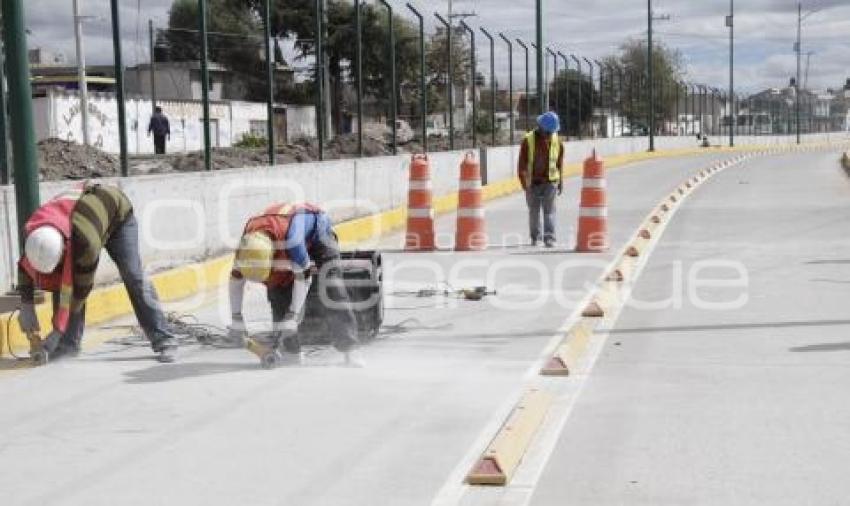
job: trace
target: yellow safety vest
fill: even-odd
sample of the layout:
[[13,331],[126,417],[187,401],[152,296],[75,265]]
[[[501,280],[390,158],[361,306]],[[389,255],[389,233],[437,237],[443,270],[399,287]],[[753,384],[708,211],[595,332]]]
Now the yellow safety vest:
[[[549,163],[548,178],[550,182],[560,182],[561,174],[558,164],[558,159],[560,155],[561,142],[557,133],[553,133],[550,140],[549,151]],[[525,140],[528,155],[527,157],[528,161],[526,177],[526,183],[529,187],[533,180],[536,151],[536,130],[526,133]]]

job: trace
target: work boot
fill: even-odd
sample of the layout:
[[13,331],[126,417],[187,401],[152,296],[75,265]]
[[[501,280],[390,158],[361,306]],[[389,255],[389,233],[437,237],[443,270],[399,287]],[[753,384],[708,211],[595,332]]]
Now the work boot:
[[154,342],[152,346],[153,350],[157,355],[157,361],[164,363],[171,363],[175,361],[178,348],[178,344],[176,338],[165,336]]
[[555,240],[553,239],[547,238],[544,242],[546,248],[553,248],[555,245]]

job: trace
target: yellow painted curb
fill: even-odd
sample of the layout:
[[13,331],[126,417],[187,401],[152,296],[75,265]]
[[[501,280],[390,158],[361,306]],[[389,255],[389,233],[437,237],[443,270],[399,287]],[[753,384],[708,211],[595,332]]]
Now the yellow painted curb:
[[593,335],[593,329],[591,324],[585,320],[581,320],[571,328],[565,339],[558,347],[553,355],[541,370],[541,374],[545,376],[567,376],[576,372],[578,362],[589,345]]
[[532,389],[525,393],[484,453],[467,476],[467,483],[474,485],[506,485],[510,480],[522,459],[539,427],[543,422],[553,400],[552,395],[537,389]]

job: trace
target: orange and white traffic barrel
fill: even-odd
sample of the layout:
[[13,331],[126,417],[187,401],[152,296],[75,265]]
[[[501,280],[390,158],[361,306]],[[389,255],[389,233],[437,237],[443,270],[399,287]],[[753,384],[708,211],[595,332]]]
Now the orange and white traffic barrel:
[[609,241],[607,229],[607,189],[604,166],[604,162],[599,158],[594,150],[591,156],[584,163],[577,241],[577,252],[599,252],[607,250],[609,246]]
[[408,201],[407,230],[405,241],[405,249],[409,251],[433,251],[435,247],[435,231],[430,162],[428,156],[423,154],[417,154],[412,157],[410,168]]
[[473,153],[469,152],[465,156],[460,168],[459,199],[455,246],[455,251],[477,251],[486,249],[488,241],[485,226],[485,215],[482,194],[482,183],[480,165]]

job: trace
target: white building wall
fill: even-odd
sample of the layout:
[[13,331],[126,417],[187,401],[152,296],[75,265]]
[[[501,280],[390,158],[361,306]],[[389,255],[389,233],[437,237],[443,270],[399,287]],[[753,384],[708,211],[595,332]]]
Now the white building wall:
[[[82,143],[82,124],[78,94],[56,90],[33,100],[35,129],[38,140],[55,137],[71,142]],[[265,104],[244,102],[218,102],[210,104],[212,146],[217,147],[230,147],[241,138],[244,133],[251,132],[251,121],[266,122],[267,112]],[[168,145],[168,152],[182,152],[203,150],[202,105],[196,101],[166,101],[158,101],[171,124],[171,139]],[[120,152],[116,100],[111,94],[91,93],[89,99],[89,132],[92,145],[106,152],[116,154]],[[126,101],[126,115],[128,148],[129,154],[154,154],[153,140],[146,134],[152,112],[152,102],[147,99],[131,99]],[[316,137],[314,106],[285,106],[290,139],[301,137]]]

